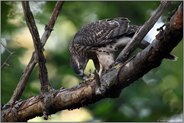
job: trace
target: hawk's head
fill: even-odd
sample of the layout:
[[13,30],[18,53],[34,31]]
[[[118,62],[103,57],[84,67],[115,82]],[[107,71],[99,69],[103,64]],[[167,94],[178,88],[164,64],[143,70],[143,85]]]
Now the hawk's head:
[[76,73],[80,76],[83,77],[84,76],[84,72],[86,65],[88,61],[88,59],[84,57],[75,55],[74,53],[71,57],[70,62],[71,62],[71,66],[72,66],[75,72]]
[[82,77],[84,77],[84,71],[88,61],[88,58],[84,57],[86,56],[83,56],[75,51],[75,48],[71,47],[70,46],[69,51],[71,56],[70,57],[70,61],[71,65],[75,72],[77,74]]

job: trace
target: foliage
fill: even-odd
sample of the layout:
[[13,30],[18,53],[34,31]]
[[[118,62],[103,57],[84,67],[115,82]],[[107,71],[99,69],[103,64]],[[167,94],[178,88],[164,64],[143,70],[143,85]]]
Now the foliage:
[[[183,97],[182,89],[182,42],[174,49],[173,53],[178,57],[178,60],[174,62],[167,60],[163,61],[160,67],[154,69],[145,75],[136,82],[123,90],[120,97],[115,99],[108,99],[102,100],[95,104],[92,104],[86,107],[90,111],[94,121],[96,120],[105,121],[156,121],[168,119],[172,116],[182,113],[183,108],[182,95]],[[153,1],[155,2],[125,2],[121,1],[111,2],[93,2],[65,2],[60,16],[57,21],[53,31],[45,47],[45,53],[47,60],[49,79],[54,88],[58,89],[62,87],[68,88],[78,84],[80,82],[80,78],[74,73],[69,63],[69,56],[67,47],[69,42],[80,28],[87,23],[100,19],[108,18],[112,18],[120,16],[127,17],[130,19],[132,24],[143,24],[149,17],[152,11],[156,9],[160,2]],[[22,72],[31,56],[33,49],[32,41],[24,20],[20,2],[1,2],[2,14],[1,12],[2,38],[6,38],[7,48],[14,52],[14,54],[8,62],[11,66],[6,67],[1,70],[1,75],[2,79],[1,86],[2,93],[1,100],[3,104],[9,100],[20,78]],[[48,21],[55,3],[56,2],[31,2],[31,10],[32,8],[36,20],[40,35],[41,37],[45,25]],[[22,96],[23,99],[39,94],[40,89],[40,85],[38,77],[38,71],[36,66],[28,81],[29,82]],[[164,16],[166,18],[171,15],[171,10],[179,4],[176,1]],[[9,56],[6,50],[1,54],[2,62]],[[39,8],[34,9],[35,6]]]

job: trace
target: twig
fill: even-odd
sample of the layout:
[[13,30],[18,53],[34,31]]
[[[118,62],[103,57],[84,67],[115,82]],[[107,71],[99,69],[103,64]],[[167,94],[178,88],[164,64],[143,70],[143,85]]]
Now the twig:
[[9,54],[5,61],[2,63],[1,68],[1,69],[5,67],[5,66],[9,66],[8,62],[13,54],[12,50],[11,52],[1,41],[1,45],[6,49]]
[[140,29],[141,30],[138,30],[137,34],[135,34],[131,40],[121,52],[118,56],[115,62],[115,64],[119,63],[120,62],[125,62],[128,58],[130,55],[141,42],[146,35],[149,30],[153,27],[156,22],[162,14],[166,8],[167,8],[170,3],[169,1],[161,1],[161,3],[157,9],[156,9],[154,13],[149,19]]
[[[36,60],[35,51],[32,55],[32,56],[28,64],[23,72],[23,73],[12,96],[8,103],[11,104],[12,104],[17,100],[19,99],[23,92],[27,83],[29,77],[31,73],[37,62]],[[44,46],[46,42],[49,37],[54,26],[58,16],[62,8],[64,2],[62,1],[58,1],[56,4],[51,16],[51,17],[47,25],[47,27],[48,27],[50,28],[45,28],[45,32],[43,34],[41,40],[42,44],[42,48]]]
[[32,13],[30,9],[29,2],[25,1],[23,2],[22,3],[23,8],[26,21],[28,27],[32,36],[33,40],[33,42],[36,54],[36,59],[38,63],[39,69],[39,76],[41,84],[41,92],[48,92],[49,89],[47,89],[51,86],[48,79],[48,74],[47,69],[45,64],[46,62],[46,60],[42,50],[42,46],[41,41],[39,37],[38,28],[37,30],[36,24],[34,20],[34,18]]
[[61,10],[64,3],[64,1],[58,1],[55,6],[51,16],[50,20],[46,26],[45,31],[42,36],[41,38],[42,46],[44,46],[51,33],[51,31],[52,31],[58,16]]
[[[9,54],[12,54],[12,50],[11,52],[2,42],[0,42],[3,47],[7,50]],[[2,40],[2,39],[1,38],[1,40]]]
[[[101,95],[95,95],[95,91],[96,83],[95,78],[94,80],[90,80],[75,87],[68,89],[62,89],[57,91],[53,93],[54,97],[54,104],[50,106],[52,107],[49,113],[53,114],[58,111],[66,109],[71,109],[78,108],[82,106],[97,102],[99,100],[104,98],[108,98],[112,94],[118,89],[122,89],[126,87],[133,82],[138,79],[150,70],[154,68],[159,66],[161,62],[167,54],[171,52],[174,47],[180,42],[183,37],[183,8],[181,4],[176,13],[175,13],[166,27],[163,33],[158,33],[159,40],[156,40],[145,49],[138,54],[129,62],[121,68],[117,68],[117,70],[109,71],[103,75],[101,80],[105,83],[112,81],[116,81],[117,76],[117,72],[121,69],[119,79],[120,79],[119,83],[112,82],[105,94]],[[2,110],[2,121],[26,121],[34,117],[42,115],[43,105],[42,101],[41,96],[35,96],[23,101],[19,102],[22,105],[18,109],[17,118],[13,117],[13,113],[8,113],[9,109]]]

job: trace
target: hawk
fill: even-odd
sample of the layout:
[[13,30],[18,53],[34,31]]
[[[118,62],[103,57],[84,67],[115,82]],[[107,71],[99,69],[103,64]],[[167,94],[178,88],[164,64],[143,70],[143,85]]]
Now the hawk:
[[69,46],[69,50],[71,57],[71,64],[74,70],[79,76],[83,77],[85,76],[84,71],[89,59],[92,59],[94,63],[95,68],[100,76],[106,70],[107,70],[114,61],[115,53],[120,49],[122,50],[131,39],[135,33],[140,27],[141,26],[133,25],[129,25],[129,18],[119,17],[117,18],[100,20],[95,22],[93,22],[81,28],[81,30],[76,33],[73,39],[70,43]]

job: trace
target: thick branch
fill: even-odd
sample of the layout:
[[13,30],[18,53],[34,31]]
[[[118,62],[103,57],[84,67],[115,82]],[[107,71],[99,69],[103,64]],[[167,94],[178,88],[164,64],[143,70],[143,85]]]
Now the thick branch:
[[150,45],[145,49],[142,52],[138,53],[134,59],[120,69],[119,80],[121,80],[121,85],[123,88],[134,82],[136,80],[141,77],[146,73],[152,69],[159,66],[164,58],[168,55],[177,44],[182,40],[183,36],[183,4],[181,4],[178,9],[172,17],[169,23],[167,24],[166,25],[166,29],[162,31],[161,31],[156,35],[156,39],[153,41],[151,45]]
[[[102,77],[102,82],[103,86],[107,89],[104,94],[100,95],[95,95],[95,90],[96,84],[95,80],[90,80],[85,83],[79,85],[70,89],[63,89],[50,93],[53,99],[53,103],[49,109],[51,114],[64,109],[71,109],[79,107],[93,103],[101,99],[108,97],[113,97],[114,92],[118,92],[115,90],[121,90],[138,79],[150,70],[154,68],[159,66],[164,57],[169,54],[172,50],[181,40],[183,36],[183,7],[181,4],[180,6],[167,25],[165,30],[161,32],[157,35],[157,39],[145,49],[134,57],[132,60],[125,65],[115,69],[113,69],[104,75]],[[2,121],[26,121],[31,118],[42,115],[43,105],[41,101],[42,96],[36,96],[23,101],[17,102],[16,105],[19,105],[18,111],[15,115],[12,111],[11,113],[11,108],[9,108],[2,110]],[[118,76],[119,78],[119,83],[116,82]],[[119,71],[119,76],[117,75]]]
[[[15,102],[15,101],[19,99],[23,92],[25,88],[26,84],[28,81],[28,79],[31,73],[37,62],[36,60],[35,51],[32,55],[32,56],[28,64],[23,72],[23,73],[15,90],[9,102],[7,103],[12,104]],[[44,46],[46,42],[49,37],[54,26],[60,11],[62,7],[64,2],[62,1],[58,1],[60,2],[57,2],[50,19],[47,25],[48,28],[45,28],[45,32],[43,34],[41,40],[42,44],[42,48]]]
[[126,61],[130,55],[141,42],[148,32],[154,25],[159,18],[162,14],[164,11],[168,6],[170,2],[168,1],[161,1],[161,3],[158,8],[157,8],[153,14],[149,19],[140,29],[141,30],[138,30],[137,34],[134,35],[132,39],[121,52],[117,58],[116,61],[117,62],[121,61],[122,62]]

